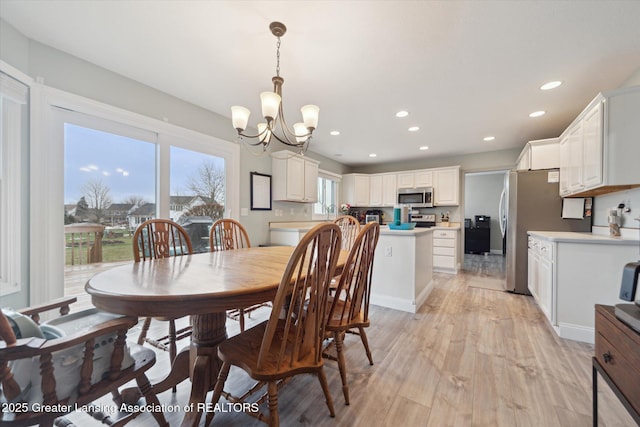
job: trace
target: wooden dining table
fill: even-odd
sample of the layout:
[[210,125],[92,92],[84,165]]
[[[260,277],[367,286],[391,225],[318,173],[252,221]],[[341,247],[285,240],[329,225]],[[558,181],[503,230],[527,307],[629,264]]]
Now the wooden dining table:
[[[207,392],[214,387],[221,364],[217,356],[217,346],[227,338],[225,323],[227,310],[249,306],[269,301],[274,298],[279,284],[294,247],[286,246],[259,247],[172,257],[123,265],[97,274],[88,281],[85,288],[97,308],[113,313],[143,317],[160,317],[177,318],[191,315],[192,335],[189,348],[179,352],[172,364],[171,372],[162,380],[153,385],[154,392],[160,393],[190,377],[192,382],[189,404],[190,410],[186,412],[181,426],[197,426],[203,412]],[[340,273],[347,257],[347,251],[341,251],[336,272]]]

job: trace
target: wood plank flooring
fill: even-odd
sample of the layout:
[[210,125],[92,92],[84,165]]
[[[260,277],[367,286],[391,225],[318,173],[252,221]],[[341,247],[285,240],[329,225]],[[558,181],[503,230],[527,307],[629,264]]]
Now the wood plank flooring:
[[[279,396],[281,426],[532,426],[582,427],[591,425],[591,359],[594,346],[557,338],[531,297],[472,287],[475,278],[489,276],[480,272],[462,271],[459,275],[434,274],[435,289],[417,314],[411,314],[375,306],[371,307],[372,326],[367,330],[375,364],[370,367],[358,336],[347,335],[345,343],[352,404],[344,405],[339,374],[336,363],[327,360],[325,367],[336,410],[336,418],[330,418],[318,380],[312,376],[298,376],[284,387]],[[604,382],[599,380],[600,427],[630,427],[635,423]],[[213,426],[250,426],[264,425],[243,413],[216,413]],[[176,395],[168,391],[158,396],[161,402],[168,405],[187,402],[190,382],[180,384]],[[242,371],[232,370],[227,383],[231,389],[239,389],[250,383]],[[168,369],[167,353],[161,353],[149,377],[155,377]],[[80,426],[100,425],[85,414],[75,414],[71,417]],[[145,427],[155,425],[149,414],[143,414],[128,425]],[[269,313],[264,309],[248,320],[248,327],[265,318]],[[183,413],[167,413],[171,425],[179,425]],[[229,334],[237,333],[237,322],[228,320]]]

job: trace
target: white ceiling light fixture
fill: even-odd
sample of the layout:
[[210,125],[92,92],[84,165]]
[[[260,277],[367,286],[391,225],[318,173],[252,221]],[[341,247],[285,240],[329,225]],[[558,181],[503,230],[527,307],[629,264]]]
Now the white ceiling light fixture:
[[413,126],[408,128],[408,131],[413,132],[415,132],[419,130],[420,128],[417,126]]
[[369,157],[373,158],[378,156],[376,155],[378,154],[372,153],[368,155],[370,156]]
[[336,130],[332,131],[330,133],[331,136],[336,136],[340,135],[340,132]]
[[488,137],[484,137],[483,140],[489,142],[487,141],[491,141],[495,140],[495,136],[486,136]]
[[551,81],[544,84],[539,88],[542,90],[550,90],[559,87],[564,82],[560,81]]
[[529,117],[533,118],[542,116],[546,114],[546,112],[542,110],[538,111],[536,111],[529,114]]
[[401,118],[406,117],[410,114],[408,113],[410,112],[403,110],[396,112],[396,117]]
[[248,123],[250,110],[241,106],[231,106],[233,127],[237,130],[239,139],[248,138],[258,140],[254,142],[245,141],[248,145],[257,146],[262,145],[264,153],[269,145],[272,137],[286,145],[298,148],[301,154],[306,151],[313,132],[317,127],[319,112],[319,107],[315,105],[306,105],[301,108],[303,121],[293,124],[293,130],[288,127],[283,114],[282,97],[282,87],[284,80],[280,75],[280,39],[286,32],[286,26],[279,22],[272,22],[269,27],[273,35],[277,37],[276,66],[276,75],[272,79],[274,87],[274,92],[264,92],[260,94],[263,116],[266,122],[257,123],[258,135],[249,135],[244,133]]
[[427,146],[423,146],[419,147],[419,149],[420,150],[424,151],[429,149],[429,147]]

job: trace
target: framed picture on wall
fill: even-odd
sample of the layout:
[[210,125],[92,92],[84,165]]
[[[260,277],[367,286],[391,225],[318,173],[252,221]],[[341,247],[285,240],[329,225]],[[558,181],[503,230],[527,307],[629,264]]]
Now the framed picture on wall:
[[250,188],[251,210],[272,210],[272,205],[271,175],[263,174],[256,172],[250,172]]

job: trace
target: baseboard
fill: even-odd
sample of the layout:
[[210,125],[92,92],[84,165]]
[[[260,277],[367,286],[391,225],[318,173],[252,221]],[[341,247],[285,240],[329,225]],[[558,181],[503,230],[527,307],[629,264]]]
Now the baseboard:
[[562,338],[569,339],[577,341],[584,342],[591,344],[595,344],[595,329],[591,327],[587,327],[583,326],[564,323],[558,323],[558,326],[554,328],[558,334]]
[[411,313],[416,313],[420,306],[424,303],[434,287],[433,281],[430,281],[423,291],[419,294],[416,300],[412,300],[385,295],[377,295],[372,293],[370,303],[374,305],[380,306]]

